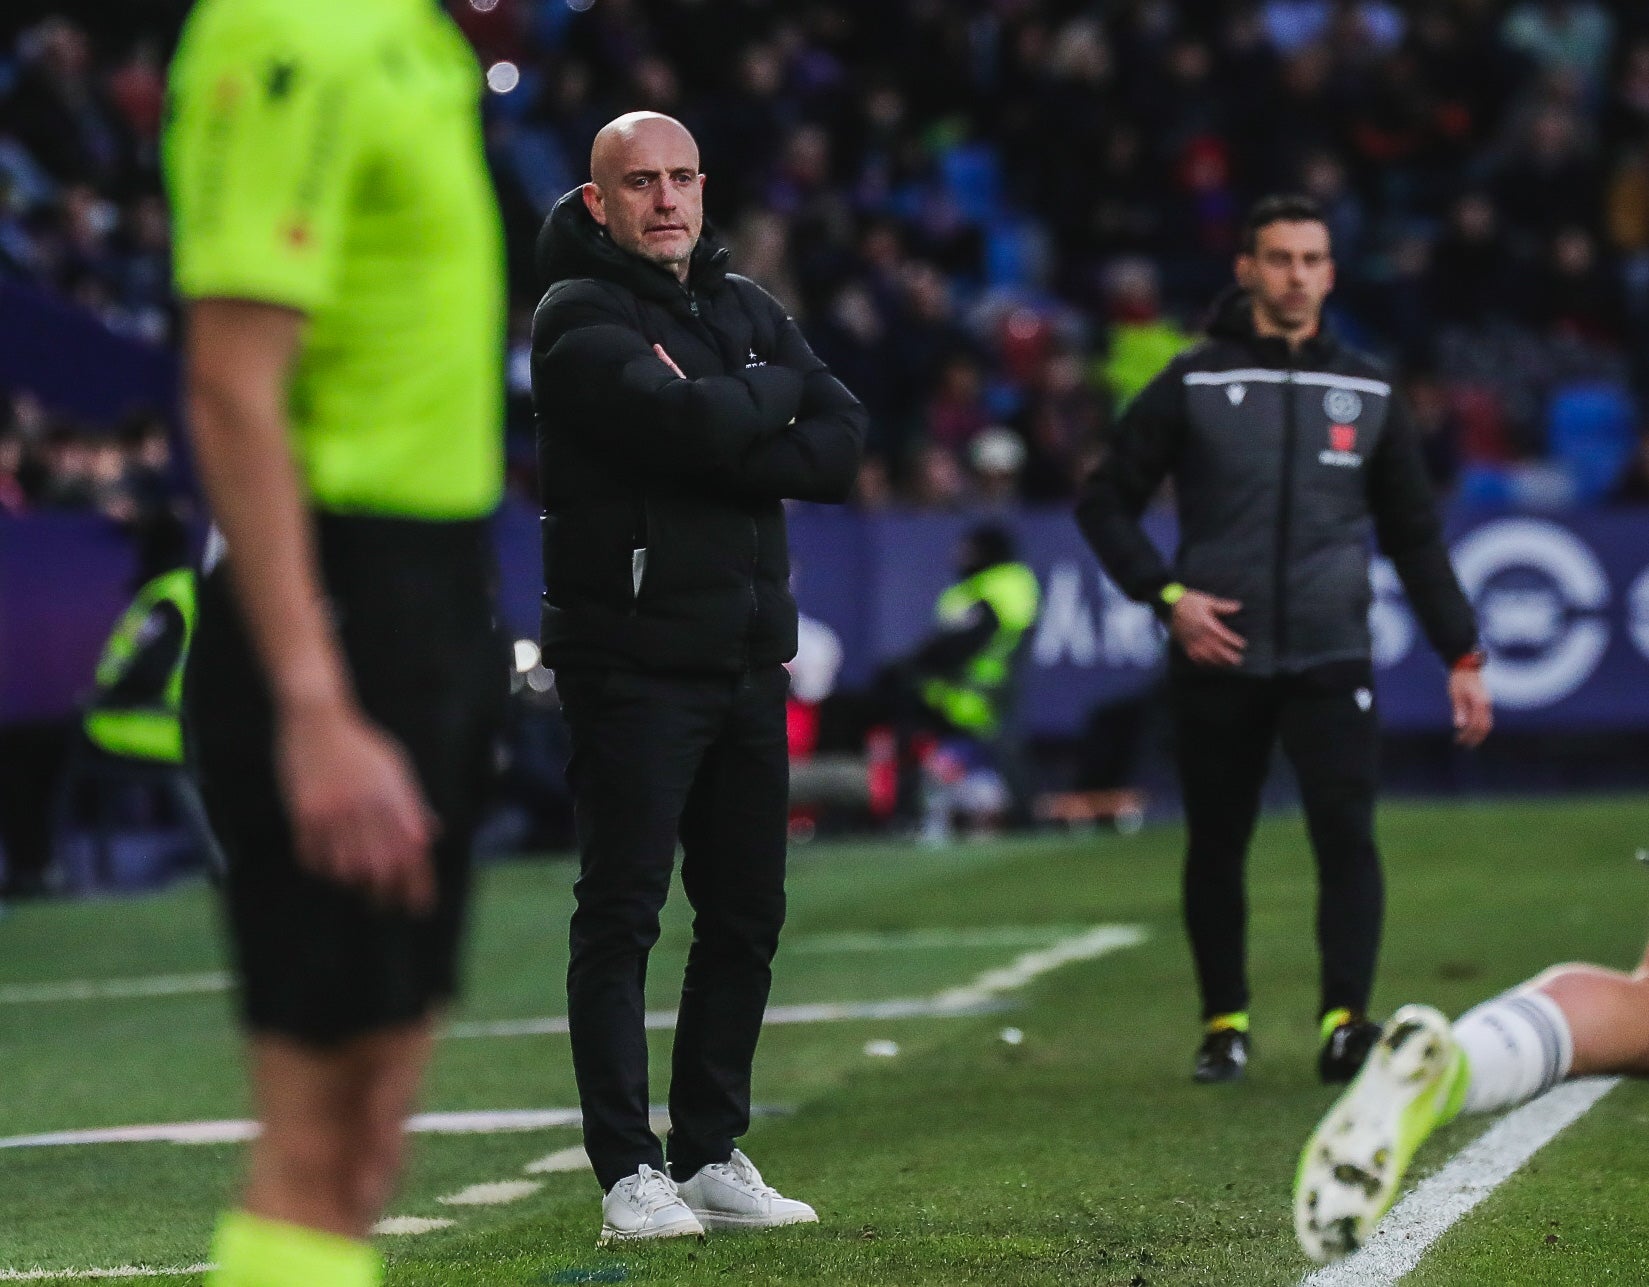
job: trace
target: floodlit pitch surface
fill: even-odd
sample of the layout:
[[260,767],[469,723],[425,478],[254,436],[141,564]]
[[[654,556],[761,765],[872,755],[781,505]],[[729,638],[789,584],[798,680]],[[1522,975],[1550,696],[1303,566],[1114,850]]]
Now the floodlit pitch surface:
[[[800,1018],[769,1029],[758,1057],[755,1098],[769,1109],[745,1142],[771,1181],[818,1206],[822,1223],[763,1235],[597,1252],[597,1189],[576,1161],[574,1129],[508,1113],[574,1105],[566,1035],[485,1036],[489,1024],[560,1017],[571,867],[563,861],[489,869],[478,908],[466,1036],[442,1042],[426,1107],[488,1133],[421,1135],[390,1228],[423,1231],[385,1234],[390,1283],[473,1287],[545,1283],[1298,1284],[1308,1268],[1290,1235],[1288,1188],[1298,1147],[1331,1095],[1315,1083],[1311,868],[1298,818],[1263,823],[1251,868],[1255,1059],[1246,1085],[1205,1089],[1188,1080],[1196,1013],[1177,911],[1178,829],[960,846],[942,855],[866,844],[798,850],[788,940],[777,967],[774,1000]],[[138,1125],[236,1121],[245,1108],[210,899],[197,888],[142,899],[14,908],[0,923],[0,1137]],[[1557,959],[1635,963],[1649,922],[1649,879],[1631,857],[1649,838],[1649,799],[1388,807],[1382,819],[1391,901],[1379,1007],[1423,999],[1455,1011]],[[139,1270],[195,1270],[143,1281],[198,1283],[214,1214],[235,1180],[241,1144],[142,1142],[0,1149],[0,1281],[123,1281]],[[1649,1282],[1649,1090],[1627,1083],[1605,1097],[1437,1240],[1405,1284],[1598,1284]],[[651,1008],[669,1010],[689,931],[678,890],[651,973]],[[1479,1119],[1448,1128],[1422,1152],[1415,1180],[1442,1167],[1489,1124]],[[840,1017],[890,999],[919,1002],[888,1018]],[[654,1033],[655,1099],[663,1099],[668,1031]],[[36,1271],[96,1268],[123,1276],[42,1278]],[[897,1042],[893,1058],[866,1055],[869,1042]]]

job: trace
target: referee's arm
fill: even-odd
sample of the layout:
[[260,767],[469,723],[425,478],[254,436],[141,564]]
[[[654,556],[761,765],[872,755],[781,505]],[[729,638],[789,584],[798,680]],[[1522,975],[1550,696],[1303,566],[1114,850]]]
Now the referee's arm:
[[1186,426],[1181,368],[1176,361],[1155,377],[1128,407],[1113,431],[1104,457],[1082,485],[1076,507],[1077,525],[1109,575],[1130,598],[1162,609],[1161,593],[1172,580],[1171,570],[1140,524],[1140,515],[1177,461]]
[[[229,552],[227,565],[243,620],[269,685],[275,715],[277,769],[300,860],[319,874],[418,911],[434,903],[428,811],[404,753],[360,711],[325,608],[305,490],[293,455],[287,397],[308,314],[331,301],[356,161],[355,105],[348,93],[353,69],[336,51],[291,45],[277,15],[247,14],[235,57],[198,69],[186,92],[176,85],[166,145],[167,176],[176,229],[174,255],[177,290],[186,301],[185,399],[201,481]],[[278,58],[291,69],[280,85],[270,85],[267,68]]]

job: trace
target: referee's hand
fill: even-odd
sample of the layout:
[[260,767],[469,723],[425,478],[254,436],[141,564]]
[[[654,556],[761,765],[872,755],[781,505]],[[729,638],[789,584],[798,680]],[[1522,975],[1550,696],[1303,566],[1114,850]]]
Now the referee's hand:
[[299,861],[318,876],[359,889],[375,901],[421,915],[433,910],[436,890],[430,848],[437,827],[404,751],[351,702],[329,702],[282,712],[277,735],[278,771],[293,827]]
[[1233,668],[1241,664],[1247,640],[1225,624],[1222,618],[1240,610],[1242,603],[1193,590],[1187,589],[1172,607],[1169,629],[1172,636],[1191,661],[1197,665],[1218,668]]

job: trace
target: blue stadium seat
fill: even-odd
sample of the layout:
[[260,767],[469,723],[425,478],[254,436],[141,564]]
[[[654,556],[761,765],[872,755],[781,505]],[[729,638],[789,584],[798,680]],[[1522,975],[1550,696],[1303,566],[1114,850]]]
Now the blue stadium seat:
[[1576,499],[1583,504],[1599,501],[1614,487],[1635,450],[1637,432],[1635,407],[1627,389],[1611,382],[1589,381],[1559,386],[1550,399],[1547,420],[1547,448],[1549,456],[1569,473],[1575,484]]

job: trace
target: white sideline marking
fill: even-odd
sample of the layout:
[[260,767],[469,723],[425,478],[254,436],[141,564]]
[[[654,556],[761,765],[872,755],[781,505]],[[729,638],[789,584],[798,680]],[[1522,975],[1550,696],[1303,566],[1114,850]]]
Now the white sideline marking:
[[[51,1147],[96,1144],[141,1143],[205,1144],[245,1142],[258,1136],[258,1123],[250,1120],[222,1120],[66,1131],[0,1139],[0,1149]],[[580,1126],[582,1118],[578,1108],[533,1109],[426,1113],[413,1116],[406,1124],[407,1133],[435,1135],[484,1135],[531,1132]],[[757,1116],[782,1116],[792,1110],[784,1105],[754,1105],[751,1112]],[[669,1124],[667,1108],[653,1105],[651,1122],[655,1131],[665,1131]]]
[[[1101,925],[1068,936],[1044,949],[1023,954],[1011,965],[984,972],[968,985],[943,991],[928,997],[898,998],[872,1002],[802,1004],[770,1007],[764,1018],[764,1025],[808,1024],[825,1022],[932,1017],[961,1017],[991,1012],[1003,1006],[1003,994],[1022,988],[1040,976],[1069,963],[1091,959],[1144,943],[1149,935],[1142,925]],[[450,1026],[445,1034],[452,1039],[465,1039],[565,1034],[569,1030],[566,1015],[537,1018],[460,1023]],[[677,1016],[673,1010],[647,1011],[644,1024],[653,1031],[674,1029]]]
[[77,980],[0,986],[0,1005],[46,1004],[79,1001],[148,998],[227,992],[231,985],[230,975],[220,972],[212,973],[168,975],[106,980]]
[[892,931],[848,932],[802,935],[783,941],[782,954],[823,954],[936,949],[1017,948],[1046,945],[1058,939],[1085,932],[1086,927],[1067,925],[1011,926],[964,928],[939,928]]
[[414,1236],[454,1226],[455,1221],[443,1218],[431,1218],[411,1216],[395,1216],[380,1220],[371,1231],[374,1236]]
[[940,992],[932,999],[939,1013],[987,1007],[1005,993],[1023,988],[1040,976],[1067,964],[1091,959],[1143,943],[1149,935],[1143,927],[1134,925],[1101,925],[1081,934],[1063,939],[1044,950],[1022,954],[1012,965],[984,972],[969,985]]
[[[1063,936],[1070,937],[1086,931],[1070,925],[983,927],[955,929],[938,928],[879,932],[848,932],[798,936],[785,944],[786,953],[821,954],[909,950],[1006,948],[1035,946]],[[0,1005],[50,1004],[83,1001],[138,999],[221,993],[233,988],[233,976],[222,971],[96,980],[72,980],[0,985]]]
[[1433,1174],[1424,1180],[1390,1212],[1362,1249],[1343,1260],[1308,1274],[1301,1287],[1388,1287],[1410,1272],[1438,1239],[1526,1163],[1542,1147],[1581,1116],[1620,1082],[1618,1078],[1586,1078],[1567,1083],[1507,1115]]
[[26,1282],[74,1279],[119,1279],[184,1276],[209,1272],[216,1267],[208,1262],[194,1265],[168,1268],[154,1268],[135,1266],[122,1266],[107,1268],[43,1270],[0,1270],[0,1282]]
[[491,1206],[512,1203],[532,1195],[543,1187],[540,1182],[529,1180],[507,1180],[496,1182],[473,1184],[453,1194],[441,1196],[434,1199],[441,1204],[451,1206]]
[[[243,1142],[257,1137],[259,1124],[250,1120],[223,1120],[122,1127],[37,1134],[0,1139],[0,1149],[119,1143],[217,1144]],[[577,1108],[554,1108],[550,1109],[452,1112],[419,1114],[407,1121],[408,1133],[444,1135],[524,1132],[579,1125],[582,1116]]]
[[523,1169],[528,1175],[575,1172],[591,1170],[591,1164],[582,1144],[554,1151],[526,1165]]

